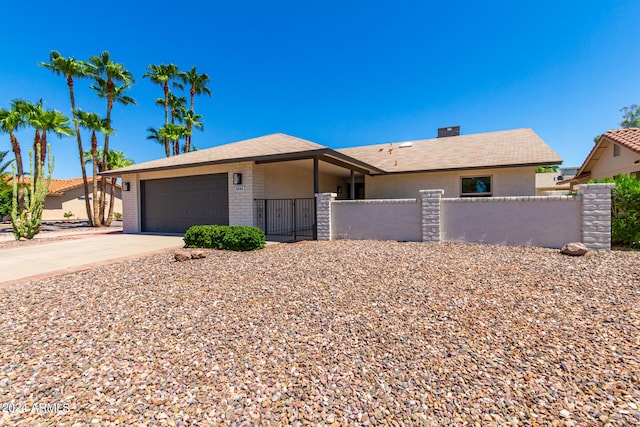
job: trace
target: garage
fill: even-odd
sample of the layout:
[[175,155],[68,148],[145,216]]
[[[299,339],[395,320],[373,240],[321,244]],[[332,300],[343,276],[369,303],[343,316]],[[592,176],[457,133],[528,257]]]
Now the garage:
[[190,226],[206,224],[228,225],[229,221],[228,196],[228,175],[224,173],[215,174],[146,180],[141,181],[142,227],[142,232],[179,233],[184,233]]

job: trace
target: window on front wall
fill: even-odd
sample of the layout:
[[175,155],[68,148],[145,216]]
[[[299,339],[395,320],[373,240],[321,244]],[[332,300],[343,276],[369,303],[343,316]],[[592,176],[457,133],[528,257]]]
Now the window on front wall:
[[492,182],[491,176],[481,176],[479,177],[461,177],[461,197],[488,197],[492,195]]

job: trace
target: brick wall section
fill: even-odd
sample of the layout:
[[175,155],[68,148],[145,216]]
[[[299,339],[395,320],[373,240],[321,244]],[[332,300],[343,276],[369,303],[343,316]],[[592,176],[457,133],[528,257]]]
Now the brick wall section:
[[123,175],[121,182],[123,183],[128,182],[130,186],[130,191],[122,191],[123,225],[123,233],[140,233],[139,200],[139,182],[136,174],[131,175]]
[[[239,225],[254,226],[253,210],[254,212],[253,201],[254,197],[253,192],[253,165],[249,162],[233,163],[228,166],[229,206],[229,225]],[[233,185],[233,173],[242,173],[242,185]]]
[[331,225],[331,204],[338,195],[335,193],[319,193],[315,195],[316,199],[317,215],[316,219],[317,231],[317,240],[332,240]]
[[445,190],[438,189],[433,190],[420,190],[420,195],[422,218],[422,241],[427,242],[437,242],[441,241],[441,232],[440,221],[441,217],[440,212],[440,203]]
[[578,186],[578,191],[582,198],[582,242],[589,248],[593,250],[611,250],[611,191],[616,185],[608,182],[607,184],[585,184]]

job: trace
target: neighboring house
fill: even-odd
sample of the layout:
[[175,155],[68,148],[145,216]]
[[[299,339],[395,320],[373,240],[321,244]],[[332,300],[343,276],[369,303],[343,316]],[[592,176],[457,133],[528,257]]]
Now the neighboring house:
[[640,178],[640,128],[626,128],[628,129],[611,130],[607,131],[600,137],[580,168],[575,177],[565,181],[570,183],[572,189],[576,184],[586,183],[593,179],[601,179],[607,177],[612,178],[619,174],[634,174]]
[[[45,203],[42,219],[46,221],[57,220],[65,220],[64,214],[68,212],[73,213],[69,219],[79,219],[84,220],[88,219],[85,203],[83,183],[82,178],[74,178],[72,179],[52,179],[49,188]],[[114,212],[122,213],[122,206],[121,189],[119,185],[116,185],[114,197]],[[106,201],[107,210],[110,196],[110,184],[107,184]],[[89,180],[89,198],[92,199],[92,184]]]
[[[138,164],[104,173],[123,177],[124,232],[183,232],[192,224],[261,225],[289,215],[288,210],[294,199],[313,200],[315,193],[337,193],[339,199],[361,198],[372,199],[417,198],[421,189],[445,189],[444,197],[487,196],[535,196],[535,168],[540,165],[561,164],[561,158],[529,128],[459,136],[445,136],[438,138],[350,148],[335,150],[306,140],[283,134],[274,134]],[[296,204],[301,210],[293,214],[295,223],[316,223],[313,202],[309,206],[301,200]],[[273,211],[267,208],[273,202]],[[284,200],[282,206],[275,203]]]
[[536,187],[536,196],[563,195],[570,193],[570,185],[568,181],[571,178],[577,173],[578,167],[563,167],[557,172],[536,173],[535,179]]

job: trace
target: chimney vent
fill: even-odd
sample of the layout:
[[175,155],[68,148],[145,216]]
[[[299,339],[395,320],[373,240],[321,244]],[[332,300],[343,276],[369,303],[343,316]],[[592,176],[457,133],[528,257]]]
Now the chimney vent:
[[460,126],[454,126],[450,127],[438,128],[438,138],[444,137],[459,136],[460,134]]

